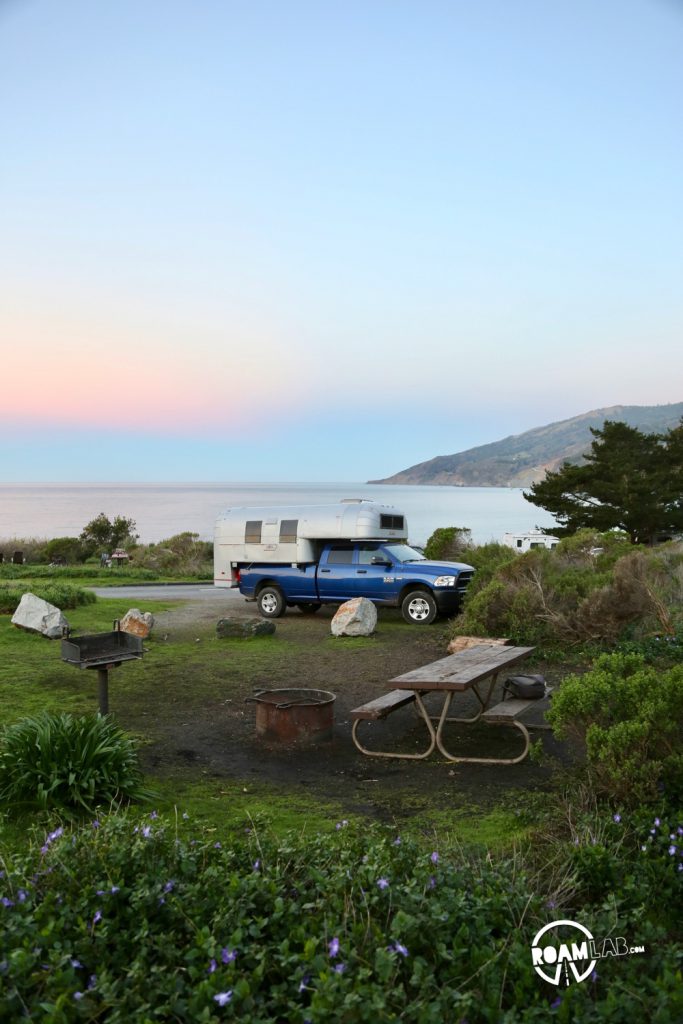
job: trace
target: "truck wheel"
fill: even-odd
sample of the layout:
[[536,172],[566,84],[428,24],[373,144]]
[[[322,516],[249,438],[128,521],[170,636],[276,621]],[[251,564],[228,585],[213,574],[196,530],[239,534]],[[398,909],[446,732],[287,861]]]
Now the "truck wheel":
[[300,603],[295,606],[304,614],[311,614],[315,613],[320,609],[321,605],[320,603],[314,603]]
[[277,586],[265,586],[259,593],[257,597],[257,606],[261,615],[267,618],[275,618],[280,617],[285,613],[286,607],[286,602],[282,592]]
[[427,625],[434,621],[438,611],[436,603],[431,593],[425,590],[416,590],[407,593],[402,602],[401,609],[404,620],[411,624]]

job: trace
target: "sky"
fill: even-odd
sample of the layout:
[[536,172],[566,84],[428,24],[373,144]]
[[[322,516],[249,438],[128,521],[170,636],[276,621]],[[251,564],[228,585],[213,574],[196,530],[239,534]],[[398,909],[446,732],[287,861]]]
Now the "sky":
[[356,481],[386,476],[407,466],[605,406],[683,401],[683,117],[683,4],[672,0],[343,0],[287,0],[121,0],[107,4],[83,0],[0,0],[0,481]]

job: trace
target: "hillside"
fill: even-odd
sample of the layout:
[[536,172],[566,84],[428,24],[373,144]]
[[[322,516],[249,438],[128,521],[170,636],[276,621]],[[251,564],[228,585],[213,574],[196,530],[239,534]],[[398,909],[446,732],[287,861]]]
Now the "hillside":
[[439,456],[413,466],[386,478],[368,481],[372,483],[525,487],[542,478],[548,470],[555,470],[565,461],[578,462],[593,440],[589,428],[601,427],[606,419],[625,422],[648,433],[663,432],[676,425],[683,416],[683,402],[657,406],[615,406],[591,411],[579,416],[540,427],[491,443],[450,455]]

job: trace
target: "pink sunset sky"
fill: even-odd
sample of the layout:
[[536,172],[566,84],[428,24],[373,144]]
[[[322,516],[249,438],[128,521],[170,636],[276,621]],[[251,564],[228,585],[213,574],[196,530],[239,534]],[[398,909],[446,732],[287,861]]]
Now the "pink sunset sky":
[[355,480],[390,474],[410,464],[608,405],[673,403],[682,400],[683,157],[679,98],[683,91],[683,12],[664,0],[549,5],[536,0],[409,4],[207,3],[197,8],[178,2],[55,5],[43,0],[17,0],[0,8],[0,116],[3,142],[0,337],[2,356],[3,479]]

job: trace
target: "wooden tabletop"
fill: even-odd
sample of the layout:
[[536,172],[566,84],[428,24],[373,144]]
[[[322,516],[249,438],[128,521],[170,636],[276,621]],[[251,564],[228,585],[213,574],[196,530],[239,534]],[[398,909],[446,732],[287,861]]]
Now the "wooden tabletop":
[[388,684],[398,689],[408,689],[420,691],[442,690],[465,691],[483,679],[513,665],[527,657],[536,648],[532,647],[516,647],[482,643],[393,678]]

